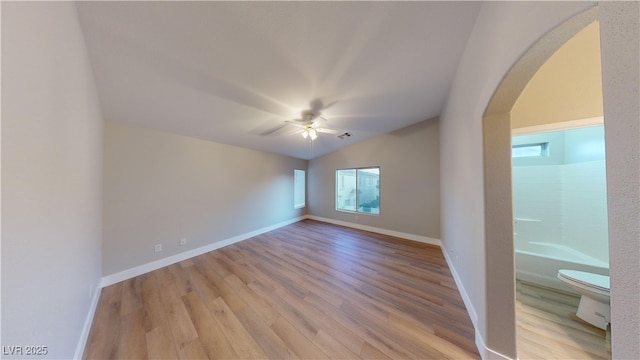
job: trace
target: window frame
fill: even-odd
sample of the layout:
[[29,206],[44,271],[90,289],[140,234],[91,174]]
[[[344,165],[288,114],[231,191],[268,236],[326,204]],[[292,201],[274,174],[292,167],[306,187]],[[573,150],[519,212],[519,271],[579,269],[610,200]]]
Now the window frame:
[[[527,158],[541,158],[549,156],[549,150],[550,144],[547,140],[547,142],[541,142],[512,145],[512,153],[511,155],[512,159]],[[532,148],[537,147],[540,149],[539,154],[533,155],[523,155],[519,156],[514,154],[514,149],[528,148]]]
[[[306,207],[306,170],[298,169],[294,169],[294,197],[293,201],[294,205],[294,209],[301,209]],[[301,173],[302,179],[302,195],[301,202],[297,201],[300,200],[298,194],[299,190],[299,185],[300,185],[298,180],[300,176]]]
[[[334,189],[334,209],[337,211],[356,214],[364,214],[368,215],[377,216],[381,215],[381,188],[380,184],[381,166],[367,166],[365,167],[358,167],[340,168],[336,168],[335,176]],[[359,206],[358,178],[358,172],[367,169],[378,169],[378,181],[377,185],[378,203],[378,212],[376,213],[361,211],[359,210]],[[354,170],[356,175],[355,180],[355,188],[356,192],[355,203],[355,210],[344,209],[338,208],[338,198],[339,178],[338,180],[339,171],[345,171],[348,170]]]

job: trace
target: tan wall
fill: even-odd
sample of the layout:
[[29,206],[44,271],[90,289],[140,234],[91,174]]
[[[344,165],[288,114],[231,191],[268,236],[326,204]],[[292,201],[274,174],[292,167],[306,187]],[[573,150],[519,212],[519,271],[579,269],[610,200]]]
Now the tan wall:
[[[293,169],[306,169],[308,161],[141,128],[107,122],[105,130],[103,264],[103,275],[109,275],[173,255],[264,228],[304,215],[307,209],[294,209]],[[163,244],[163,252],[154,253],[154,244]],[[180,238],[187,238],[187,246],[179,246]]]
[[512,128],[519,128],[603,116],[599,26],[598,22],[594,22],[576,35],[550,57],[536,73],[521,94],[512,110]]
[[[431,119],[394,132],[370,139],[310,161],[308,183],[309,191],[310,215],[367,226],[437,239],[440,237],[439,180],[439,160],[438,119]],[[380,215],[355,214],[335,210],[335,172],[337,168],[380,166]]]

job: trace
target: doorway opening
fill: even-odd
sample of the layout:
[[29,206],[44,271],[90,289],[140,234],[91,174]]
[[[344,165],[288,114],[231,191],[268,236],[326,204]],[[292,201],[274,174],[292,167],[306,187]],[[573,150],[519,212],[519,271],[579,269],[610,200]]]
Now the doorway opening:
[[[514,214],[512,185],[512,123],[517,112],[516,105],[521,97],[532,84],[532,80],[553,55],[579,33],[596,23],[597,6],[570,19],[543,37],[526,52],[510,70],[498,87],[491,100],[483,117],[485,204],[485,214],[493,214],[489,217],[485,216],[485,236],[493,241],[486,243],[487,255],[500,260],[489,262],[487,266],[487,277],[506,278],[505,269],[514,269],[510,276],[513,282],[515,278],[515,261],[514,230],[518,230],[518,224],[514,222]],[[538,114],[533,117],[542,118],[546,123],[517,125],[514,127],[529,128],[540,126],[547,126],[551,123],[568,122],[593,121],[598,117],[602,123],[602,109],[599,115],[583,115],[566,117],[562,120]],[[516,298],[516,283],[511,288],[503,283],[496,281],[488,286],[487,291],[513,300],[514,316],[515,321]],[[516,151],[541,155],[548,154],[551,145],[545,141],[531,141]],[[487,310],[489,315],[505,310],[503,305],[501,309],[492,309],[490,305]],[[597,104],[602,107],[601,82],[599,88],[600,96]],[[548,110],[551,106],[538,106],[538,110]],[[537,344],[538,348],[548,348],[551,345]],[[608,351],[602,358],[610,356]],[[606,201],[604,208],[606,214]],[[579,356],[575,354],[568,357]]]
[[[574,289],[558,278],[559,273],[568,270],[589,278],[609,280],[609,257],[605,149],[599,32],[599,23],[594,21],[566,42],[541,66],[522,91],[511,111],[512,143],[512,173],[515,263],[516,273],[516,338],[518,357],[525,358],[540,356],[558,358],[610,359],[610,334],[607,330],[610,312],[598,310],[603,316],[586,316],[588,299],[580,305],[583,288]],[[606,304],[602,303],[602,309],[609,310],[608,284],[606,284]]]

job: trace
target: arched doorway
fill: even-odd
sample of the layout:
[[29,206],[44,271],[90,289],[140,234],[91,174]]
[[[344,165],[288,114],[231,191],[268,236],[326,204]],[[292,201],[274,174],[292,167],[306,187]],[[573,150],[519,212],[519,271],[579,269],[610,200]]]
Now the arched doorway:
[[491,240],[486,242],[486,277],[493,280],[487,282],[487,293],[494,297],[502,297],[501,306],[495,306],[488,300],[487,309],[487,318],[491,319],[500,318],[504,319],[505,303],[509,304],[514,313],[511,321],[515,321],[515,291],[512,190],[511,177],[511,111],[520,95],[530,80],[542,65],[565,43],[583,29],[597,19],[597,9],[595,7],[570,19],[548,33],[539,40],[514,64],[497,88],[487,107],[483,116],[483,150],[485,206],[485,238]]
[[[636,310],[640,300],[640,265],[638,261],[640,225],[640,165],[639,97],[640,61],[639,57],[640,31],[638,12],[640,6],[638,2],[603,2],[595,8],[570,19],[541,39],[512,67],[495,92],[483,116],[483,136],[486,272],[488,295],[486,313],[488,320],[486,334],[501,334],[500,327],[514,325],[499,315],[510,311],[508,301],[490,301],[498,296],[514,299],[513,278],[513,235],[511,195],[509,111],[533,72],[560,46],[576,33],[597,18],[600,22],[601,51],[605,130],[607,146],[607,198],[609,217],[609,237],[611,292],[612,358],[635,358],[640,351],[640,344],[637,340],[640,336],[640,313]],[[504,348],[505,343],[494,338],[487,341],[489,350],[498,344]],[[494,315],[502,319],[493,322]]]

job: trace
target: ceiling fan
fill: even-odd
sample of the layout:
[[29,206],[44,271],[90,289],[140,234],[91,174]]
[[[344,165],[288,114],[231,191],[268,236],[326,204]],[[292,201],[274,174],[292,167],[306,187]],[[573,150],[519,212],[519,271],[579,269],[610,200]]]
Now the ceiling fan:
[[339,134],[339,131],[331,129],[325,127],[326,122],[327,122],[326,118],[322,117],[320,113],[316,113],[309,111],[305,111],[307,112],[303,112],[303,119],[290,120],[286,120],[285,123],[299,128],[301,129],[293,134],[302,134],[303,138],[308,139],[311,141],[315,140],[318,136],[319,133],[335,134]]

